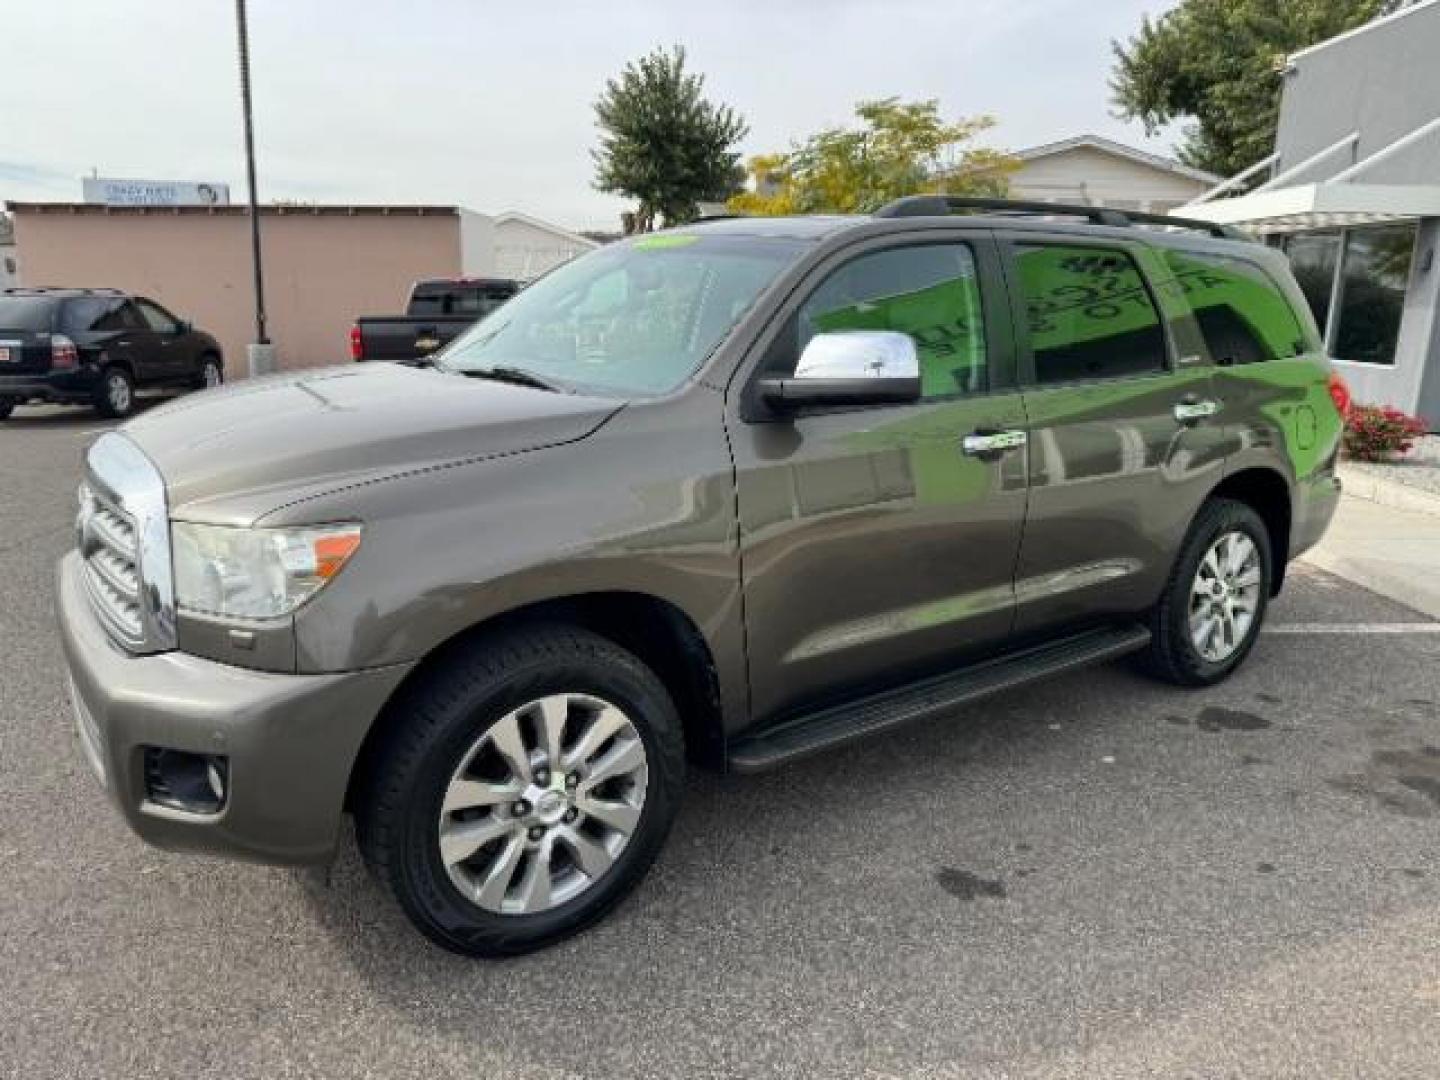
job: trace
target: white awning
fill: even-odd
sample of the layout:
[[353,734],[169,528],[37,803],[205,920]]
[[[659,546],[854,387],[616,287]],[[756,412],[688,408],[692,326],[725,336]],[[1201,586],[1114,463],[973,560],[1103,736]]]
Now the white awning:
[[1344,227],[1440,216],[1440,185],[1368,185],[1349,182],[1324,182],[1257,191],[1242,196],[1188,205],[1175,209],[1174,215],[1233,225],[1258,235]]

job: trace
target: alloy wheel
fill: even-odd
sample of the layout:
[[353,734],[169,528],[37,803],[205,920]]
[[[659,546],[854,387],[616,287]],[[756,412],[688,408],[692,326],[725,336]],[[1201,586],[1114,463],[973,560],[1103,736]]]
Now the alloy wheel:
[[203,369],[203,383],[206,388],[214,388],[220,386],[222,382],[222,374],[219,365],[213,362],[207,361]]
[[122,415],[128,412],[132,403],[132,390],[129,382],[123,374],[116,372],[110,375],[106,384],[107,401],[111,409],[118,415]]
[[1247,641],[1254,626],[1259,607],[1262,583],[1261,554],[1253,539],[1243,531],[1232,530],[1223,533],[1215,540],[1201,561],[1192,584],[1189,609],[1189,625],[1192,644],[1203,658],[1212,663],[1224,663]]
[[447,785],[440,811],[437,836],[441,861],[457,890],[480,909],[499,914],[534,914],[557,908],[592,888],[612,867],[633,836],[644,808],[648,771],[646,748],[633,723],[621,708],[592,695],[571,693],[548,695],[510,711],[494,722],[466,752]]

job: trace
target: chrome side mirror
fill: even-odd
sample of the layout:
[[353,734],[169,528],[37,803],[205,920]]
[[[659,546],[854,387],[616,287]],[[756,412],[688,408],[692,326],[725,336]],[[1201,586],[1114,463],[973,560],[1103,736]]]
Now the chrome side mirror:
[[760,396],[773,407],[793,407],[802,405],[843,406],[910,402],[920,399],[921,389],[918,352],[911,336],[899,332],[858,330],[815,334],[808,342],[799,359],[793,377],[760,379]]

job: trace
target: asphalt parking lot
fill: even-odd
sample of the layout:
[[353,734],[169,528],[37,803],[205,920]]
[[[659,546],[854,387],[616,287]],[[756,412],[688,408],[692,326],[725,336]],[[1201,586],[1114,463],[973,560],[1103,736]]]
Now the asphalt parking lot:
[[105,803],[74,742],[51,615],[51,566],[69,543],[80,452],[101,424],[88,414],[25,409],[0,427],[0,1039],[0,1074],[19,1077],[560,1076],[1426,1076],[1440,1059],[1440,637],[1414,628],[1425,617],[1316,570],[1298,566],[1265,634],[1248,666],[1228,684],[1205,692],[1177,692],[1115,665],[1026,689],[940,721],[758,778],[696,776],[670,845],[640,892],[599,928],[554,950],[515,962],[479,963],[448,956],[418,938],[347,847],[326,885],[318,875],[168,855],[140,845]]

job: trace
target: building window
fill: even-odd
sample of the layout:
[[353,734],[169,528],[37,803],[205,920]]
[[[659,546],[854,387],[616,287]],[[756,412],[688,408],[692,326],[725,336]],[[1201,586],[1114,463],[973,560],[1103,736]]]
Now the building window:
[[1316,324],[1324,335],[1326,331],[1340,243],[1340,234],[1336,232],[1318,232],[1291,235],[1284,238],[1282,249],[1289,259],[1295,277],[1314,315]]
[[1393,365],[1416,236],[1416,227],[1412,224],[1348,230],[1345,247],[1343,274],[1339,289],[1337,328],[1331,350],[1336,358],[1351,362],[1384,365]]

